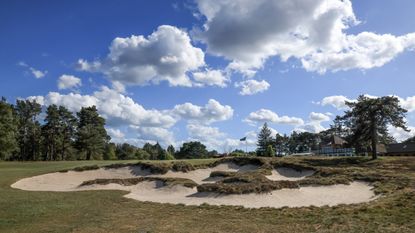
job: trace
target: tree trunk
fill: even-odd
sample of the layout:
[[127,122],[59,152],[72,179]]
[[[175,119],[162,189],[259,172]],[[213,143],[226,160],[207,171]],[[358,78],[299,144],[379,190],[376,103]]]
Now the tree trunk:
[[371,120],[372,127],[371,128],[372,134],[371,138],[372,150],[372,159],[377,159],[377,135],[377,130],[376,119],[375,115],[372,115]]

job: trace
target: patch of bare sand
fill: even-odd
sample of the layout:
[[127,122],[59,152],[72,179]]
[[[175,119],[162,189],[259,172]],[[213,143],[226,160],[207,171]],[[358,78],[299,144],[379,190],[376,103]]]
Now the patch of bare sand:
[[195,188],[187,188],[182,186],[166,187],[161,187],[157,188],[156,182],[144,182],[131,187],[129,194],[124,197],[135,199],[141,201],[147,201],[161,203],[181,204],[190,205],[200,205],[204,203],[212,205],[224,205],[243,206],[249,208],[254,208],[269,207],[276,208],[285,207],[323,206],[327,205],[332,206],[340,204],[350,204],[367,202],[376,198],[370,185],[362,182],[353,182],[349,185],[314,186],[302,187],[298,189],[287,189],[277,190],[264,194],[248,194],[238,195],[234,194],[230,195],[210,193],[198,193]]
[[268,178],[270,180],[278,181],[279,180],[288,180],[293,181],[303,179],[314,174],[316,172],[312,170],[297,170],[290,168],[285,167],[281,167],[272,170],[272,174],[265,177]]

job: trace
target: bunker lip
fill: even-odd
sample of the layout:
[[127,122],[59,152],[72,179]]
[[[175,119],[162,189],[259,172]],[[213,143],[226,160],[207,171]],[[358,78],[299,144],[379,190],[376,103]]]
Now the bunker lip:
[[276,167],[278,168],[274,168],[271,172],[271,175],[266,176],[267,179],[275,181],[280,180],[290,180],[292,181],[304,179],[309,176],[313,175],[316,171],[309,169],[295,169],[288,167]]
[[[211,192],[198,192],[196,186],[211,184],[222,181],[221,177],[211,177],[212,172],[220,172],[232,174],[245,175],[249,176],[251,173],[258,176],[262,182],[297,182],[314,174],[315,170],[302,170],[297,168],[277,167],[271,170],[271,175],[265,176],[263,172],[268,170],[258,163],[250,164],[241,159],[238,164],[231,161],[223,161],[212,166],[190,170],[186,167],[183,171],[175,171],[171,167],[166,170],[160,169],[156,166],[151,167],[132,165],[126,165],[108,166],[101,168],[92,167],[81,171],[56,172],[22,179],[10,186],[14,188],[32,191],[55,191],[60,192],[94,190],[122,190],[130,192],[125,197],[143,201],[191,205],[200,205],[204,203],[215,205],[233,205],[251,208],[269,207],[278,208],[286,206],[290,207],[335,205],[367,202],[377,198],[372,190],[372,186],[367,183],[358,181],[352,182],[348,185],[340,184],[319,186],[315,185],[303,185],[288,189],[284,187],[263,193],[229,194],[223,194]],[[238,185],[237,181],[234,185]]]

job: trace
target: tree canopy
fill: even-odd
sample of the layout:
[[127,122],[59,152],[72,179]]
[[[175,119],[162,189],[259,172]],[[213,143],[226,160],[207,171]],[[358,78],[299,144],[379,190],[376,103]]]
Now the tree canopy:
[[17,125],[14,118],[13,113],[13,109],[12,105],[8,104],[5,98],[0,99],[0,158],[1,160],[8,159],[12,154],[18,150],[17,135],[18,131],[17,130]]
[[397,97],[387,96],[376,98],[372,98],[362,95],[358,97],[357,102],[346,102],[346,104],[350,109],[345,112],[344,116],[339,117],[338,120],[351,131],[350,138],[350,143],[359,148],[370,147],[371,149],[373,159],[377,159],[377,145],[379,142],[384,143],[388,143],[394,139],[389,135],[387,127],[390,126],[401,128],[406,131],[408,131],[405,120],[405,114],[407,110],[401,107],[399,103],[399,99]]
[[205,145],[204,146],[201,142],[195,141],[189,141],[191,142],[186,142],[181,146],[179,150],[176,154],[176,158],[181,159],[186,159],[203,158],[207,158],[208,154],[208,152]]
[[83,107],[77,114],[79,120],[79,124],[77,133],[76,138],[76,144],[78,149],[80,153],[84,154],[87,160],[94,159],[98,159],[102,157],[106,144],[109,142],[110,138],[107,134],[105,127],[105,119],[100,116],[99,115],[95,106],[90,107]]

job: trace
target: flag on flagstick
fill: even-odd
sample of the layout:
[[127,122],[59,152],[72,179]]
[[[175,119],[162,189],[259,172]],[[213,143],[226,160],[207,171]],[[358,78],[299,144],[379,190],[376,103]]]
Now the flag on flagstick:
[[241,141],[246,141],[246,139],[248,138],[244,137],[239,140]]

